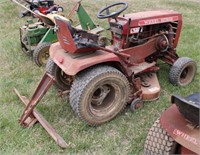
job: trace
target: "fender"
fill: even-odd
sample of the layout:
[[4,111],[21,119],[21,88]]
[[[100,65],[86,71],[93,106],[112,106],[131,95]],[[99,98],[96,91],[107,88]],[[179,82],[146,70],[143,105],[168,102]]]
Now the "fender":
[[200,131],[198,128],[194,127],[187,121],[185,119],[181,114],[178,109],[175,103],[164,112],[163,112],[160,118],[160,123],[162,128],[178,143],[189,150],[190,150],[195,153],[199,154],[200,150],[200,142],[199,135]]
[[93,51],[81,53],[73,54],[66,52],[61,46],[59,42],[57,42],[52,44],[49,51],[50,55],[50,57],[64,72],[68,75],[74,76],[75,75],[79,72],[91,66],[102,63],[107,62],[111,62],[115,61],[116,62],[120,62],[120,59],[115,54],[106,52],[102,50],[98,50],[94,52]]

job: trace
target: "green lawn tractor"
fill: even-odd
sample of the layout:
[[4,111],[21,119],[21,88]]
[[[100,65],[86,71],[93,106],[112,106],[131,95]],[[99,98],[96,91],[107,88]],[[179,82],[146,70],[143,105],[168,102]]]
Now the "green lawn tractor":
[[45,63],[45,62],[48,57],[48,51],[49,47],[51,44],[51,42],[53,42],[57,41],[57,37],[56,36],[53,32],[53,29],[48,27],[42,22],[35,22],[34,24],[32,20],[29,20],[26,25],[22,26],[20,29],[20,39],[22,50],[24,53],[30,56],[33,56],[33,60],[34,60],[36,64],[40,66]]
[[[40,19],[39,22],[33,22],[33,20],[28,20],[26,24],[21,27],[20,28],[20,39],[22,51],[26,54],[33,57],[33,61],[39,66],[41,66],[47,63],[47,60],[49,56],[49,48],[51,44],[52,43],[58,41],[56,33],[54,33],[54,19],[53,17],[57,15],[52,13],[45,15],[38,12],[36,16]],[[94,23],[90,17],[81,4],[81,1],[78,1],[75,6],[68,16],[67,15],[67,19],[71,19],[72,16],[76,11],[80,22],[79,28],[89,31],[93,33],[98,33],[104,30],[100,27],[94,24]]]

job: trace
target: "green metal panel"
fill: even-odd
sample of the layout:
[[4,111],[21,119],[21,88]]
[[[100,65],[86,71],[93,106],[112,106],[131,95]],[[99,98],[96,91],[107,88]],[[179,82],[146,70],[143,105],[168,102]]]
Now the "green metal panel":
[[43,37],[40,42],[40,43],[47,42],[56,42],[58,40],[57,37],[56,33],[55,33],[53,28],[49,28],[49,29]]
[[82,6],[80,3],[78,10],[77,9],[77,14],[80,22],[80,24],[82,28],[82,29],[86,30],[90,30],[96,28],[96,26],[92,20],[89,16],[88,14]]
[[46,33],[48,30],[49,29],[41,25],[39,25],[35,28],[28,29],[30,28],[28,28],[27,32],[27,36],[30,40],[30,45],[34,45],[40,42],[40,41]]

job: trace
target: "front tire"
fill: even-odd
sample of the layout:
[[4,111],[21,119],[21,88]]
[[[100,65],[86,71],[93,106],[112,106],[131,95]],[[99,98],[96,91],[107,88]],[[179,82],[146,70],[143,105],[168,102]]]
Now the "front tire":
[[108,66],[94,66],[83,71],[78,74],[75,79],[70,91],[70,104],[75,113],[86,123],[92,126],[96,126],[111,120],[112,119],[125,108],[128,99],[129,93],[129,83],[126,77],[118,70],[112,67]]
[[55,83],[58,88],[59,89],[63,91],[65,90],[69,90],[71,86],[73,79],[71,76],[65,74],[57,65],[58,64],[55,64],[53,60],[49,58],[46,65],[46,72],[47,72],[53,76],[54,76],[55,79]]
[[177,153],[177,149],[178,145],[172,138],[173,137],[169,136],[167,132],[162,128],[160,124],[160,120],[159,119],[155,121],[155,122],[149,131],[145,142],[144,149],[144,155],[166,155],[175,154]]
[[188,84],[193,80],[197,69],[196,64],[192,59],[185,57],[181,57],[180,59],[179,57],[171,67],[169,73],[169,81],[174,85],[184,86]]

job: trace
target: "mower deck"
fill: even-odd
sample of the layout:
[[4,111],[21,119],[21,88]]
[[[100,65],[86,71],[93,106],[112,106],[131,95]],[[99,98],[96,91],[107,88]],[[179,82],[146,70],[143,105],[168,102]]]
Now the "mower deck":
[[141,86],[142,92],[142,97],[143,101],[152,101],[158,99],[160,94],[160,87],[158,79],[156,73],[151,73],[146,75],[145,74],[144,80],[145,80],[143,84],[142,82],[142,88]]

